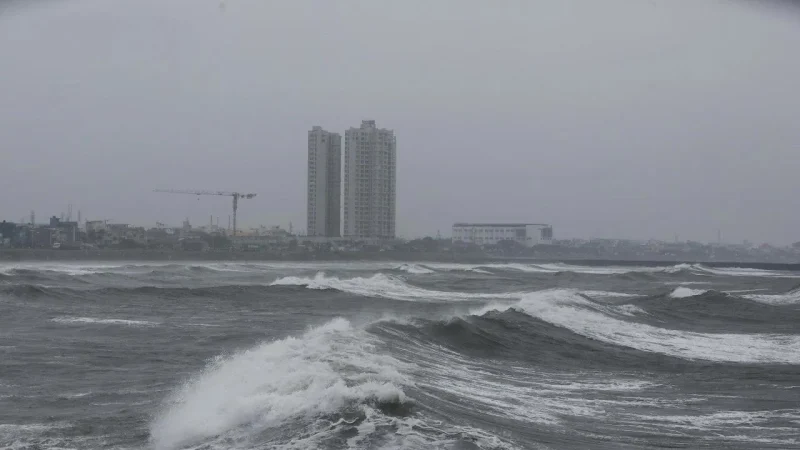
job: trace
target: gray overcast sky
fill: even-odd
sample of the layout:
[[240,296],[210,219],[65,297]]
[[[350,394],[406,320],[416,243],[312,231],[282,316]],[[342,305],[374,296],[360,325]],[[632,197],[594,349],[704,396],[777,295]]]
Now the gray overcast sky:
[[401,235],[449,234],[454,221],[528,221],[553,223],[557,237],[610,237],[714,240],[720,227],[726,240],[784,243],[800,240],[800,10],[761,7],[759,2],[676,0],[332,1],[227,0],[223,9],[218,0],[45,0],[7,3],[0,12],[0,217],[16,221],[35,209],[40,222],[72,205],[86,216],[152,226],[157,221],[178,224],[186,216],[202,224],[211,213],[227,224],[230,199],[156,194],[154,187],[253,191],[260,195],[240,205],[242,225],[277,224],[305,229],[306,131],[314,124],[339,133],[367,118],[395,131],[398,139],[398,230]]

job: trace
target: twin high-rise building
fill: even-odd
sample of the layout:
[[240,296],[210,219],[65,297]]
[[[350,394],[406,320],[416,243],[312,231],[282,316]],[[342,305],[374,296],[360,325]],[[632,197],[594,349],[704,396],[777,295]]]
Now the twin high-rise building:
[[[344,203],[343,237],[355,239],[393,239],[396,234],[396,140],[393,131],[377,128],[374,120],[364,120],[359,128],[351,128],[345,132]],[[341,138],[339,134],[326,132],[319,127],[314,127],[309,133],[308,189],[308,236],[340,237],[339,216],[341,185]]]
[[341,173],[341,134],[328,132],[315,125],[308,134],[308,167],[307,236],[321,236],[340,237]]

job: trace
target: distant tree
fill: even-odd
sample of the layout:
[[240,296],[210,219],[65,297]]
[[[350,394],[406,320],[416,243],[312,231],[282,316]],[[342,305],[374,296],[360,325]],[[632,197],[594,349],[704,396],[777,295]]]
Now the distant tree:
[[427,237],[423,238],[421,243],[424,250],[428,252],[433,252],[438,251],[439,247],[439,242],[431,237]]
[[800,250],[800,241],[799,241],[792,244],[792,248],[796,250]]

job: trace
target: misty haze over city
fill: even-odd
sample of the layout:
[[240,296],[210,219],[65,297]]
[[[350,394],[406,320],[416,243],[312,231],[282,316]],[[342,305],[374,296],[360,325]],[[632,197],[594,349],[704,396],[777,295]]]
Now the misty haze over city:
[[1,218],[17,221],[35,209],[42,219],[73,205],[89,218],[152,226],[156,221],[177,225],[186,217],[201,224],[212,215],[227,223],[231,199],[153,194],[155,188],[231,190],[260,194],[241,205],[241,226],[306,224],[306,134],[314,124],[339,133],[370,118],[397,136],[397,235],[407,237],[447,234],[455,221],[529,221],[553,224],[557,238],[596,237],[715,241],[720,229],[724,240],[786,244],[800,240],[800,211],[797,198],[800,168],[800,58],[800,9],[764,7],[771,2],[606,0],[602,2],[574,1],[301,2],[162,0],[52,0],[8,3],[0,8],[0,141],[5,159],[0,168]]

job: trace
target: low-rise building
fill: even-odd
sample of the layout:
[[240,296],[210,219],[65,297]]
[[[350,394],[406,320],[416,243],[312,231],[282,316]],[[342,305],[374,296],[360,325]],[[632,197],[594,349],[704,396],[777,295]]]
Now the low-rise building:
[[482,245],[495,245],[502,241],[515,241],[527,247],[543,244],[551,244],[553,239],[552,226],[545,224],[507,223],[455,223],[452,229],[452,242],[461,242]]
[[12,242],[15,238],[17,233],[17,224],[3,220],[0,224],[0,246],[7,247],[11,246]]
[[53,229],[48,227],[36,227],[31,229],[31,247],[36,248],[51,248],[54,242],[53,239]]

